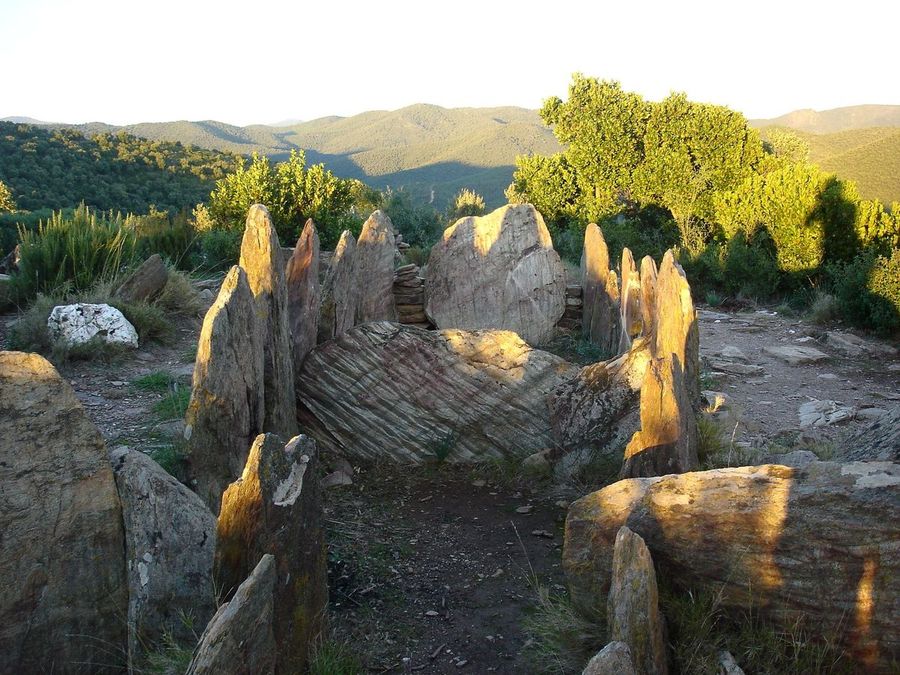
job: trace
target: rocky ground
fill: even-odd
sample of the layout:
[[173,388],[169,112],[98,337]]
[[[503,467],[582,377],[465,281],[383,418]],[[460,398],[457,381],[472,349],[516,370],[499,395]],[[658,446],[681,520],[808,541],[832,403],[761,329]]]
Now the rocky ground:
[[[565,503],[551,483],[521,477],[511,466],[461,468],[437,463],[414,469],[385,466],[354,467],[353,484],[329,489],[327,506],[332,624],[336,638],[346,641],[370,672],[533,672],[521,620],[535,604],[538,587],[562,591],[560,564]],[[702,307],[699,313],[704,390],[722,393],[717,417],[731,452],[765,454],[775,441],[786,448],[804,442],[822,452],[841,456],[843,435],[900,403],[900,353],[887,343],[870,338],[847,346],[840,334],[764,308],[729,313]],[[112,362],[72,361],[58,366],[111,445],[125,444],[145,451],[168,444],[178,433],[179,422],[159,407],[163,399],[180,397],[189,386],[200,316],[176,325],[169,344],[144,346],[130,358]],[[771,352],[771,347],[811,347],[823,353],[816,362],[791,364]],[[809,414],[837,424],[803,427],[797,410],[811,401],[825,401]],[[134,384],[143,377],[161,372],[172,376],[165,390],[143,390]],[[0,343],[14,316],[0,316]]]

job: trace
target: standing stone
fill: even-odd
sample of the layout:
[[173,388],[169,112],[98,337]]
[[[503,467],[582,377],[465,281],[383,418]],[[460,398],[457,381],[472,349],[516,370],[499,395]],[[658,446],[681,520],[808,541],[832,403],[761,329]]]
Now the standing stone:
[[[356,241],[349,230],[345,230],[342,234],[333,255],[330,266],[325,276],[321,293],[321,305],[318,329],[318,343],[328,341],[345,332],[354,326],[358,299],[355,271],[355,261]],[[298,371],[302,364],[298,363],[294,366]]]
[[274,555],[276,570],[274,619],[278,671],[288,673],[305,672],[311,645],[322,629],[327,596],[324,528],[321,492],[317,475],[317,455],[315,442],[306,436],[296,436],[286,446],[275,434],[262,434],[255,439],[242,476],[225,491],[217,527],[216,578],[218,587],[228,594],[262,554]]
[[252,573],[239,587],[230,601],[222,604],[206,628],[185,675],[270,675],[275,672],[276,660],[276,646],[274,634],[274,594],[276,583],[276,567],[273,555],[264,555],[254,569]]
[[315,346],[317,337],[320,300],[319,278],[318,274],[320,251],[319,239],[313,219],[309,219],[305,225],[286,268],[286,281],[288,292],[288,316],[289,314],[294,370],[298,371],[308,352]]
[[159,254],[153,254],[142,263],[116,290],[115,295],[129,302],[146,302],[160,293],[167,283],[168,277],[168,270]]
[[642,327],[641,310],[641,280],[631,250],[625,247],[622,254],[621,271],[620,318],[620,328],[621,332],[618,352],[623,353],[629,349],[634,338],[641,334]]
[[610,642],[589,661],[581,675],[636,675],[629,646],[623,642]]
[[547,343],[554,337],[557,323],[565,312],[565,272],[542,217],[531,204],[506,205],[485,216],[462,218],[444,231],[442,239],[432,248],[426,278],[425,314],[438,328],[475,329],[498,329],[516,332],[528,343],[534,345]]
[[247,326],[261,330],[264,359],[264,387],[265,411],[263,429],[289,437],[297,432],[291,338],[289,326],[287,289],[284,274],[284,266],[277,234],[266,206],[255,204],[249,210],[242,242],[239,265],[246,272],[248,285],[255,299],[255,320]]
[[697,455],[698,435],[696,421],[678,360],[671,357],[655,359],[651,362],[641,389],[640,398],[640,410],[641,428],[633,435],[626,448],[621,477],[653,476],[693,471],[699,464]]
[[88,417],[69,384],[62,379],[52,365],[37,354],[0,351],[0,557],[0,573],[4,582],[0,591],[0,673],[32,673],[119,672],[126,666],[128,587],[124,560],[125,544],[121,506],[102,437]]
[[584,247],[581,264],[583,295],[583,331],[585,338],[597,345],[604,354],[611,356],[617,354],[619,339],[619,309],[617,285],[614,272],[611,273],[609,266],[609,252],[601,230],[596,224],[589,224],[585,231]]
[[396,249],[392,223],[384,212],[378,210],[373,212],[363,226],[356,248],[354,259],[355,292],[357,295],[356,324],[379,320],[396,321],[397,317],[393,293],[394,262]]
[[641,310],[642,335],[646,336],[652,336],[655,328],[656,294],[657,278],[657,267],[653,257],[646,256],[641,260],[640,275],[641,300],[640,304]]
[[206,315],[200,332],[193,376],[191,399],[186,415],[184,435],[189,445],[189,462],[197,492],[214,513],[218,512],[222,492],[228,484],[241,474],[250,444],[263,429],[264,411],[263,384],[263,353],[261,332],[255,329],[256,307],[243,269],[235,265],[225,277],[216,300]]
[[700,407],[699,331],[696,312],[693,305],[690,288],[683,269],[675,260],[673,254],[670,250],[665,253],[658,275],[656,289],[655,322],[655,346],[654,355],[659,358],[669,358],[673,353],[680,365],[688,395],[693,406]]
[[134,660],[142,647],[151,648],[169,634],[182,645],[196,641],[194,630],[181,619],[188,615],[200,626],[205,626],[217,608],[212,579],[213,556],[215,549],[215,518],[199,496],[180,483],[144,453],[121,447],[110,451],[110,458],[124,514],[129,599],[128,612],[129,652]]
[[636,671],[639,675],[665,675],[668,671],[662,617],[659,611],[657,582],[651,555],[642,538],[630,530],[627,526],[622,526],[616,535],[613,554],[610,590],[607,603],[607,619],[610,630],[610,640],[626,643],[630,647]]

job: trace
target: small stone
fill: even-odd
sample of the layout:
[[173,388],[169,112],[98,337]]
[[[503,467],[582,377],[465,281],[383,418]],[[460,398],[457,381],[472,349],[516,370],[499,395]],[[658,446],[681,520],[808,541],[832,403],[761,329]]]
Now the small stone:
[[523,514],[530,514],[533,510],[534,507],[530,505],[525,505],[527,506],[521,506],[516,509],[516,513]]
[[348,485],[352,485],[353,483],[352,477],[342,470],[338,470],[326,475],[322,480],[322,486],[326,488]]
[[823,373],[816,376],[820,379],[829,380],[837,380],[838,376],[832,373]]
[[473,487],[483,487],[487,484],[485,480],[483,479],[477,479],[472,482]]
[[552,539],[554,535],[550,532],[542,529],[537,529],[539,530],[534,530],[530,533],[534,536]]
[[425,616],[430,617],[438,617],[440,613],[434,610],[429,610],[425,612]]

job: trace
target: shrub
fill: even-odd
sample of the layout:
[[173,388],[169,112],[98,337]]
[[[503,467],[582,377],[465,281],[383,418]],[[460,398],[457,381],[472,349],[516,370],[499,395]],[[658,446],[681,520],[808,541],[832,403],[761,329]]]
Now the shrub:
[[195,266],[206,271],[213,271],[226,270],[238,262],[240,255],[240,249],[243,232],[238,230],[211,229],[200,234],[198,244],[199,256],[195,261]]
[[859,254],[851,263],[830,265],[827,270],[828,278],[834,292],[841,315],[852,324],[886,333],[897,331],[900,327],[900,249],[895,249],[890,257],[876,256],[870,253]]
[[457,194],[451,207],[448,212],[448,220],[450,224],[455,223],[458,219],[469,216],[479,216],[484,214],[486,209],[484,198],[479,194],[474,191],[467,188],[462,188]]
[[432,207],[425,205],[414,205],[408,193],[404,191],[393,191],[386,194],[383,210],[391,220],[395,231],[402,235],[404,241],[412,246],[418,246],[424,248],[430,247],[440,236],[444,228],[444,222],[440,214]]
[[723,268],[722,281],[726,293],[733,295],[740,294],[759,299],[770,297],[778,287],[780,275],[776,258],[769,248],[770,241],[763,232],[758,232],[751,242],[743,232],[738,232],[728,243],[725,249]]

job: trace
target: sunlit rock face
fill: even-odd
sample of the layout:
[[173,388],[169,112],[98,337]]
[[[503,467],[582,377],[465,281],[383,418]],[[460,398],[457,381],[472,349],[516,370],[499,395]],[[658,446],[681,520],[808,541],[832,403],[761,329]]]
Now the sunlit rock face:
[[900,657],[900,636],[895,629],[900,621],[900,557],[897,547],[900,512],[900,466],[888,462],[848,463],[815,462],[800,470],[777,465],[724,469],[659,477],[622,480],[573,503],[567,518],[563,563],[573,599],[587,605],[605,602],[610,585],[614,539],[623,524],[645,539],[659,573],[687,588],[721,592],[724,606],[750,609],[785,627],[802,618],[818,635],[836,638],[868,672],[890,672],[890,660]]
[[185,430],[192,478],[196,481],[196,491],[214,513],[218,512],[222,492],[228,484],[241,474],[252,440],[262,431],[264,418],[262,332],[255,329],[256,306],[244,272],[240,267],[234,266],[225,277],[216,300],[206,315],[200,333],[194,370],[191,398],[186,415]]
[[583,295],[583,306],[582,329],[585,338],[598,346],[601,352],[609,357],[618,354],[620,336],[619,287],[616,273],[610,269],[610,259],[607,245],[600,229],[596,224],[589,224],[586,229],[581,264]]
[[674,253],[670,250],[665,253],[656,279],[655,298],[654,336],[655,340],[654,355],[659,358],[669,358],[673,355],[680,365],[688,395],[695,407],[699,406],[700,394],[699,335],[696,311],[693,304],[690,287],[684,271],[674,258]]
[[618,352],[621,353],[630,349],[633,339],[642,334],[641,299],[641,283],[640,272],[636,266],[631,250],[625,247],[622,253],[621,267],[620,318],[620,336]]
[[507,205],[485,216],[463,218],[445,231],[441,240],[433,247],[428,264],[425,311],[429,319],[439,328],[478,329],[498,329],[516,332],[529,344],[539,345],[550,341],[555,333],[555,327],[565,310],[565,272],[542,217],[532,205]]
[[320,304],[319,268],[320,248],[319,239],[314,222],[310,218],[305,225],[286,267],[286,280],[288,299],[288,311],[294,368],[298,370],[310,349],[315,346],[317,339]]
[[25,673],[120,672],[126,664],[127,648],[126,624],[128,593],[124,555],[125,545],[121,506],[102,437],[91,422],[71,387],[45,359],[35,354],[0,352],[0,493],[0,571],[4,583],[0,595],[0,673]]
[[522,458],[554,446],[546,397],[552,389],[577,372],[565,360],[529,346],[517,334],[506,331],[429,331],[383,321],[358,326],[328,343],[319,346],[308,355],[297,381],[302,423],[314,433],[324,449],[340,451],[349,457],[417,463],[437,459],[462,462],[508,457]]
[[277,576],[274,585],[274,627],[277,646],[277,670],[286,673],[304,672],[313,641],[322,629],[327,598],[324,526],[316,444],[312,439],[304,435],[296,436],[286,444],[275,434],[261,434],[254,441],[242,476],[225,490],[218,519],[215,567],[216,586],[228,597],[263,554],[273,554]]
[[356,323],[387,320],[396,321],[397,315],[393,293],[393,284],[396,248],[392,222],[383,211],[374,211],[364,224],[356,246],[354,257],[354,270],[356,302]]
[[[321,301],[317,342],[321,343],[331,339],[352,328],[355,323],[358,296],[356,290],[355,259],[356,241],[349,230],[345,230],[340,237],[321,287]],[[295,366],[298,371],[303,363],[296,363]]]

